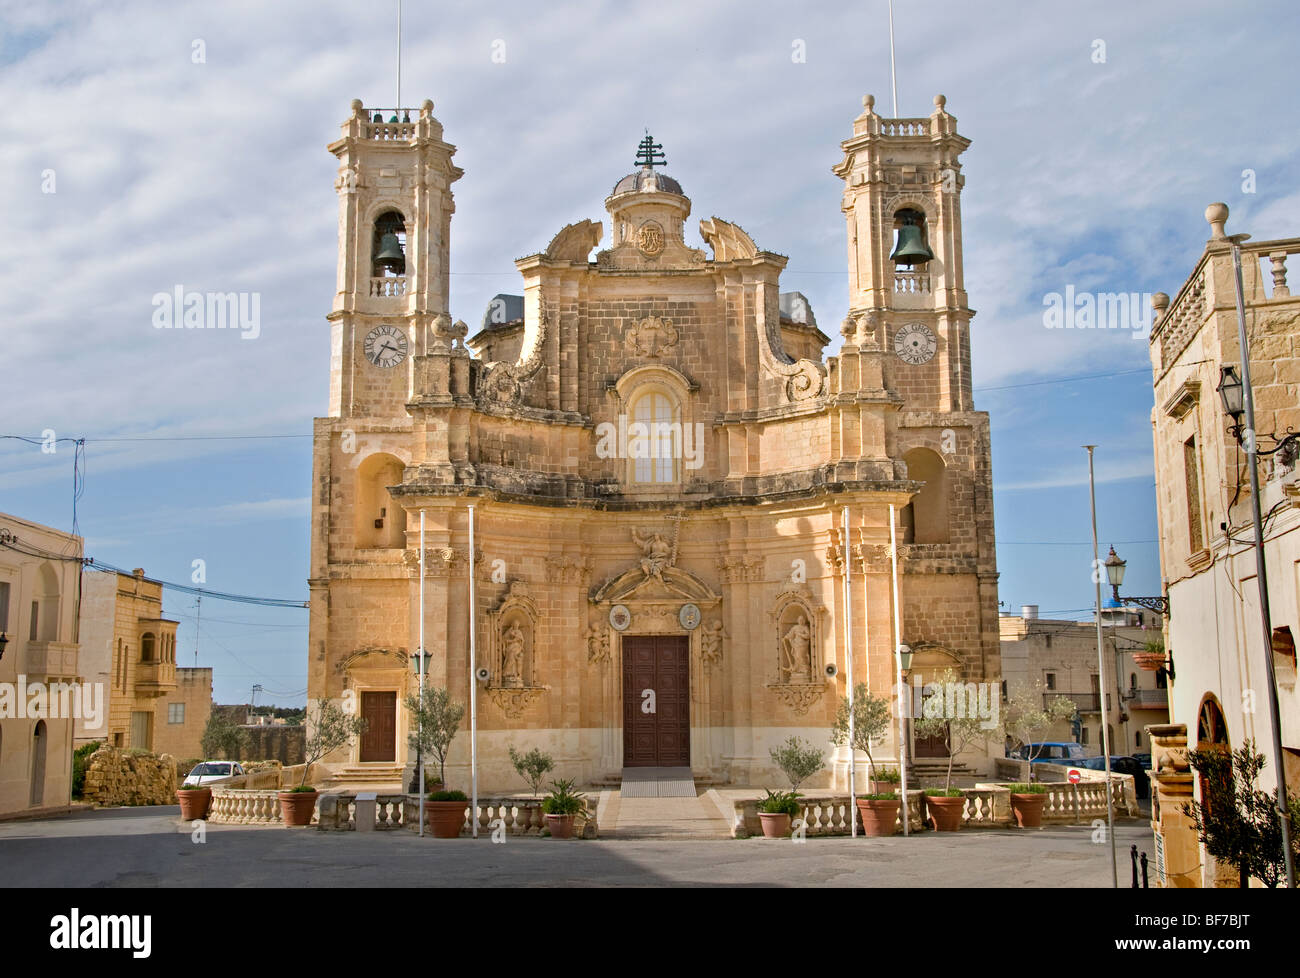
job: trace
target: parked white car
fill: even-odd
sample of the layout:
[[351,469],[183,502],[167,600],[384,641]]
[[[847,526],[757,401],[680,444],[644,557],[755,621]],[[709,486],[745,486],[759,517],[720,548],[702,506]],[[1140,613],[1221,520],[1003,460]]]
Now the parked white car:
[[207,761],[196,765],[183,782],[183,786],[201,786],[208,783],[244,774],[242,767],[238,762],[226,761]]

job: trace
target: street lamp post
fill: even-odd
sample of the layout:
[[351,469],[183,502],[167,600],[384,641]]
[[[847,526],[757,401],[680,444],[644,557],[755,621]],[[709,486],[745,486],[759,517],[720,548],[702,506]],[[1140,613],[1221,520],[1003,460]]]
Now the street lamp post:
[[1114,825],[1111,764],[1110,760],[1112,749],[1105,689],[1105,661],[1101,620],[1101,578],[1097,568],[1099,563],[1095,493],[1094,458],[1095,445],[1086,445],[1089,463],[1089,476],[1093,553],[1093,579],[1095,586],[1097,648],[1099,672],[1099,688],[1102,692],[1098,702],[1101,718],[1101,731],[1106,779],[1107,823],[1107,834],[1110,841],[1113,888],[1118,888],[1117,861]]
[[[1232,250],[1241,370],[1240,378],[1226,367],[1222,372],[1219,390],[1226,411],[1234,420],[1233,433],[1246,452],[1261,617],[1264,636],[1263,652],[1265,661],[1277,790],[1277,809],[1280,823],[1287,888],[1296,886],[1294,861],[1291,844],[1290,815],[1281,741],[1280,720],[1272,646],[1272,630],[1257,469],[1257,442],[1250,368],[1249,340],[1246,327],[1242,277],[1241,244],[1250,235],[1238,234],[1228,237]],[[1289,435],[1269,454],[1295,442],[1295,435]]]

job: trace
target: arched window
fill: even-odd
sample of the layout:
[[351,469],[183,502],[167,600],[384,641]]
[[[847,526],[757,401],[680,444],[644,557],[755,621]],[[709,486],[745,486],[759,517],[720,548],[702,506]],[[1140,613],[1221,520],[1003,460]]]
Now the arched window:
[[145,633],[141,639],[141,662],[154,662],[156,658],[156,641],[153,633]]
[[936,452],[923,448],[917,448],[907,452],[904,456],[909,478],[925,484],[903,510],[903,543],[945,543],[949,541],[946,468],[943,459]]
[[658,389],[650,389],[636,397],[632,404],[630,422],[628,426],[628,454],[632,464],[632,481],[636,483],[666,484],[675,482],[677,477],[677,462],[681,455],[681,429],[674,403],[666,393]]
[[396,210],[385,212],[377,218],[374,228],[372,246],[372,276],[376,277],[405,275],[406,235],[404,217]]
[[1130,689],[1135,691],[1138,687],[1136,673],[1130,673]]
[[406,523],[404,509],[394,501],[388,488],[402,483],[405,466],[395,457],[384,453],[367,457],[357,469],[356,522],[356,547],[361,548],[378,548],[395,549],[404,547]]
[[44,720],[39,720],[34,727],[31,755],[32,759],[32,765],[30,779],[30,807],[40,807],[43,803],[46,763],[46,750],[47,744],[46,725]]
[[30,641],[58,641],[60,610],[60,592],[58,575],[49,563],[44,563],[39,570],[37,584],[38,589],[37,600],[33,602]]

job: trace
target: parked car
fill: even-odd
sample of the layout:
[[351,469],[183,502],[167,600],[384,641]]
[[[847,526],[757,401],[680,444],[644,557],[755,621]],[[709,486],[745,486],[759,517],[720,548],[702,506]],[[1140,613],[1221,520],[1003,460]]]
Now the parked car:
[[1009,756],[1018,759],[1027,759],[1032,756],[1033,762],[1062,763],[1072,763],[1076,759],[1086,757],[1086,749],[1078,742],[1034,742],[1014,749]]
[[[1111,769],[1113,773],[1130,775],[1134,777],[1136,796],[1140,799],[1147,798],[1149,794],[1149,780],[1146,768],[1133,756],[1111,756]],[[1104,757],[1099,756],[1070,762],[1072,766],[1091,770],[1104,771],[1105,767]]]
[[183,786],[201,786],[208,783],[244,774],[242,767],[238,762],[228,761],[205,761],[195,766],[183,781]]
[[1131,755],[1130,755],[1142,765],[1143,769],[1148,771],[1151,769],[1152,759],[1152,755],[1149,753],[1136,753]]

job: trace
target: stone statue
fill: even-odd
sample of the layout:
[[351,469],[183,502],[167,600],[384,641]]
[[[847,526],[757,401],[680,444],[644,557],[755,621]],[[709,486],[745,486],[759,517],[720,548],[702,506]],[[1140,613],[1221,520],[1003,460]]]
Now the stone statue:
[[502,685],[517,686],[523,685],[522,669],[525,644],[525,637],[523,631],[518,624],[511,624],[503,636]]
[[806,617],[800,615],[796,622],[785,634],[782,639],[783,652],[782,669],[788,682],[808,683],[811,677],[810,669],[811,633]]
[[720,662],[722,657],[722,648],[723,626],[720,620],[715,619],[702,629],[701,638],[701,655],[703,662],[711,664]]
[[634,542],[640,547],[642,554],[640,565],[646,577],[654,577],[663,583],[662,570],[672,562],[672,546],[663,534],[655,530],[644,536],[635,528],[632,532]]
[[587,632],[587,637],[589,661],[593,663],[606,661],[609,657],[609,641],[607,632],[600,625],[591,625]]

